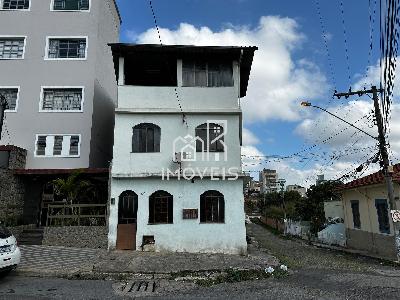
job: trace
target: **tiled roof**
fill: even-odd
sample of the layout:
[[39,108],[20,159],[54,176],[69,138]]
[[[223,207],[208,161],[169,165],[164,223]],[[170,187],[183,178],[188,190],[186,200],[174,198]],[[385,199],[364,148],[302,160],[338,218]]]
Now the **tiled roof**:
[[[342,185],[342,186],[338,187],[338,190],[345,190],[371,185],[384,183],[384,177],[382,171],[378,171],[378,172],[373,173],[364,177],[357,179]],[[395,164],[393,167],[394,172],[393,173],[393,181],[396,182],[400,183],[400,162],[399,164]]]

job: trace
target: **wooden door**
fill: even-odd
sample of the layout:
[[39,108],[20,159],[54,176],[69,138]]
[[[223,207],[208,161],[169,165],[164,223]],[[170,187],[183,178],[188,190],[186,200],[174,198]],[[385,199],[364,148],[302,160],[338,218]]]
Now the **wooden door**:
[[117,231],[117,241],[116,248],[119,250],[136,250],[136,224],[118,224]]
[[117,241],[116,248],[119,250],[136,250],[136,240],[137,222],[137,218],[138,198],[137,194],[132,191],[125,191],[119,196],[118,211]]

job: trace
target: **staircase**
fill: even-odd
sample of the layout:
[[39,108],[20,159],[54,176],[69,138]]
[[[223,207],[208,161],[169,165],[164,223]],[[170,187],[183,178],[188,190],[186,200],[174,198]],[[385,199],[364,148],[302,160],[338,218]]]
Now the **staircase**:
[[43,236],[44,229],[41,227],[37,228],[24,229],[20,235],[18,240],[18,244],[21,245],[40,245],[42,244]]

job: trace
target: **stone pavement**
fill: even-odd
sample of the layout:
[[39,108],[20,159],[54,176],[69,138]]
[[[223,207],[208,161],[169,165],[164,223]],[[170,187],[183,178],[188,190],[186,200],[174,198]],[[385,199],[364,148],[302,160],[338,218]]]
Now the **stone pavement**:
[[274,257],[262,252],[250,245],[249,250],[249,255],[245,256],[236,255],[214,254],[166,253],[145,252],[137,251],[116,251],[108,252],[102,249],[88,249],[53,246],[31,246],[25,245],[20,247],[22,254],[21,263],[17,269],[17,274],[25,275],[48,276],[65,277],[69,278],[73,277],[104,278],[105,276],[114,277],[119,277],[120,274],[143,274],[158,275],[185,272],[222,271],[230,268],[243,269],[264,269],[269,266],[277,266],[280,262]]
[[57,246],[29,245],[20,245],[21,253],[21,262],[18,268],[18,272],[33,273],[37,275],[56,275],[60,274],[67,275],[71,275],[76,273],[85,271],[87,272],[92,270],[93,265],[106,250],[94,249],[73,248]]

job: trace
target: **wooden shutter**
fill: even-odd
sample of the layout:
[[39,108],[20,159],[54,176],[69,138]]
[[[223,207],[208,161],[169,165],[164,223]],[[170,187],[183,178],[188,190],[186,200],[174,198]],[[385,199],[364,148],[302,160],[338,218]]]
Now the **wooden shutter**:
[[201,195],[200,200],[200,222],[206,222],[205,209],[205,204],[206,200],[204,195],[205,194]]
[[160,152],[160,143],[161,135],[161,131],[159,127],[155,127],[154,130],[154,152]]
[[139,141],[140,129],[136,128],[133,128],[132,141],[132,152],[139,152]]
[[224,199],[221,195],[218,199],[219,203],[219,207],[218,214],[219,217],[218,222],[222,223],[224,222],[225,208],[225,204]]

